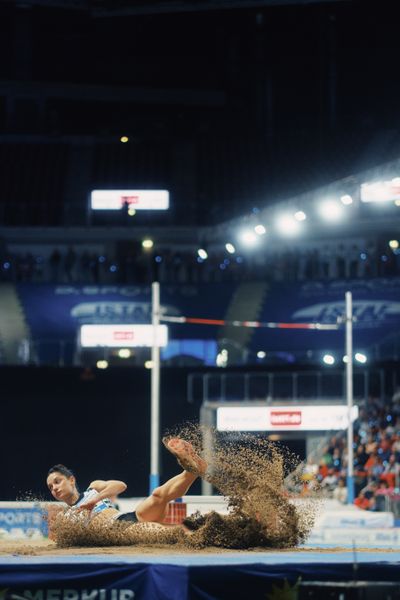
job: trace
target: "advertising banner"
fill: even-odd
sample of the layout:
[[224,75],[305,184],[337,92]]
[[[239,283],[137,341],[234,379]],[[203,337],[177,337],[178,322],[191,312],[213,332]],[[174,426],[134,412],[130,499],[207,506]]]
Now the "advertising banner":
[[157,566],[153,567],[139,563],[133,564],[114,564],[82,562],[58,564],[51,561],[40,564],[9,564],[6,569],[0,564],[0,597],[5,600],[125,600],[162,598],[174,600],[179,600],[186,597],[187,578],[185,570],[172,565],[163,565],[163,577],[160,577]]
[[169,192],[166,190],[93,190],[91,193],[91,206],[92,210],[120,210],[125,206],[132,207],[136,210],[167,210],[169,207]]
[[131,324],[119,325],[82,325],[80,332],[80,343],[82,348],[93,347],[102,347],[117,348],[122,347],[126,348],[135,347],[151,347],[155,345],[162,347],[166,346],[168,342],[168,329],[166,325],[159,325],[155,333],[153,325],[135,325]]
[[19,503],[15,502],[10,503],[4,502],[0,502],[0,537],[11,538],[24,538],[41,537],[47,535],[47,524],[45,518],[45,512],[38,503],[24,502]]
[[[354,574],[352,561],[334,560],[331,554],[330,561],[321,559],[321,554],[314,552],[307,562],[296,556],[296,564],[285,562],[266,564],[253,558],[252,562],[234,556],[230,565],[229,560],[207,559],[202,555],[202,565],[194,559],[187,558],[184,564],[150,563],[147,559],[141,562],[109,560],[92,555],[81,562],[75,557],[65,557],[65,561],[46,559],[40,556],[40,562],[21,559],[6,563],[0,559],[0,597],[4,600],[198,600],[241,600],[248,597],[252,600],[265,600],[269,598],[300,598],[299,593],[302,581],[351,581]],[[394,561],[359,562],[357,574],[361,581],[398,581],[398,563]]]
[[[346,405],[319,405],[307,406],[301,405],[279,406],[248,406],[221,407],[217,408],[217,429],[222,431],[334,431],[346,429],[348,425],[348,409]],[[352,421],[354,422],[358,415],[358,406],[353,406],[352,413]]]
[[[364,352],[374,344],[381,342],[384,338],[391,335],[400,323],[400,277],[374,279],[314,281],[300,283],[289,283],[283,282],[274,286],[267,292],[259,319],[261,321],[331,324],[342,323],[345,312],[345,292],[351,290],[353,297],[353,332],[354,352]],[[289,354],[306,350],[321,353],[332,352],[340,365],[344,352],[344,325],[335,331],[268,329],[255,329],[251,345],[255,351],[262,350],[267,351],[282,352],[282,357],[290,360]]]

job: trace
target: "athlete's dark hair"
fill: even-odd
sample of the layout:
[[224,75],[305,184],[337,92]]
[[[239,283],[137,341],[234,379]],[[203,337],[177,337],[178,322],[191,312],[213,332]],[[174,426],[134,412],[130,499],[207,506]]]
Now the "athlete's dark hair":
[[73,471],[62,464],[57,464],[50,468],[47,475],[48,476],[53,473],[58,472],[67,477],[69,477],[74,476],[74,475]]

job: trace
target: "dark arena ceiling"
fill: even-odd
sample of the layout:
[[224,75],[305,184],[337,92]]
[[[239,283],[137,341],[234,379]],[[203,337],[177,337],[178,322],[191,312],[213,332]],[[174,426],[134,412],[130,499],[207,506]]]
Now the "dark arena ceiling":
[[351,2],[351,0],[160,0],[45,0],[2,0],[6,3],[22,8],[32,6],[42,6],[81,10],[88,10],[99,16],[112,16],[118,14],[157,14],[179,12],[194,12],[243,8],[257,8],[290,5],[331,4],[339,2]]

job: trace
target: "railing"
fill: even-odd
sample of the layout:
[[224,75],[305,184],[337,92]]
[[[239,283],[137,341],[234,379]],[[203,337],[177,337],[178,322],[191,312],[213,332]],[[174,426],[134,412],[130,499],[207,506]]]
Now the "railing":
[[[188,390],[187,394],[189,402],[226,401],[235,401],[270,400],[274,398],[296,400],[301,400],[305,398],[345,398],[345,371],[325,372],[321,371],[273,372],[252,373],[248,372],[229,372],[191,373],[188,378]],[[385,375],[383,370],[370,371],[366,369],[362,371],[354,373],[354,398],[365,398],[369,396],[373,388],[374,394],[384,395],[385,381]]]
[[[76,365],[76,342],[70,340],[48,339],[33,340],[23,339],[19,345],[17,355],[18,356],[16,364],[21,365],[54,366],[60,367]],[[0,351],[0,365],[7,362],[4,355]]]
[[388,496],[384,496],[384,510],[388,512],[392,512],[394,515],[395,519],[400,519],[400,493],[396,496],[392,497]]

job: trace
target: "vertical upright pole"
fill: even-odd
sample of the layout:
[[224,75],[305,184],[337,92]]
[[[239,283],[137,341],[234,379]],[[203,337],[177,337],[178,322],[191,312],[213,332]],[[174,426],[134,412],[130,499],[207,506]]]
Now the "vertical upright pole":
[[158,282],[152,282],[152,315],[153,337],[153,343],[151,355],[152,364],[151,371],[151,462],[149,488],[150,495],[155,488],[159,486],[159,451],[160,429],[160,354],[159,339],[160,305],[160,287]]
[[[211,428],[214,426],[214,418],[215,412],[213,408],[209,407],[207,402],[203,402],[200,411],[200,423],[202,430],[202,439],[204,454],[204,458],[209,465],[212,465],[213,450],[214,444],[214,436]],[[202,495],[211,496],[213,493],[213,487],[211,483],[203,479],[201,481],[201,491]]]
[[352,331],[353,325],[352,302],[352,293],[348,290],[345,295],[346,319],[346,353],[347,357],[346,370],[346,394],[348,413],[347,446],[348,450],[347,479],[347,491],[348,489],[347,500],[347,504],[353,504],[354,500],[354,462],[353,439],[353,425],[352,421],[353,403],[353,346]]

